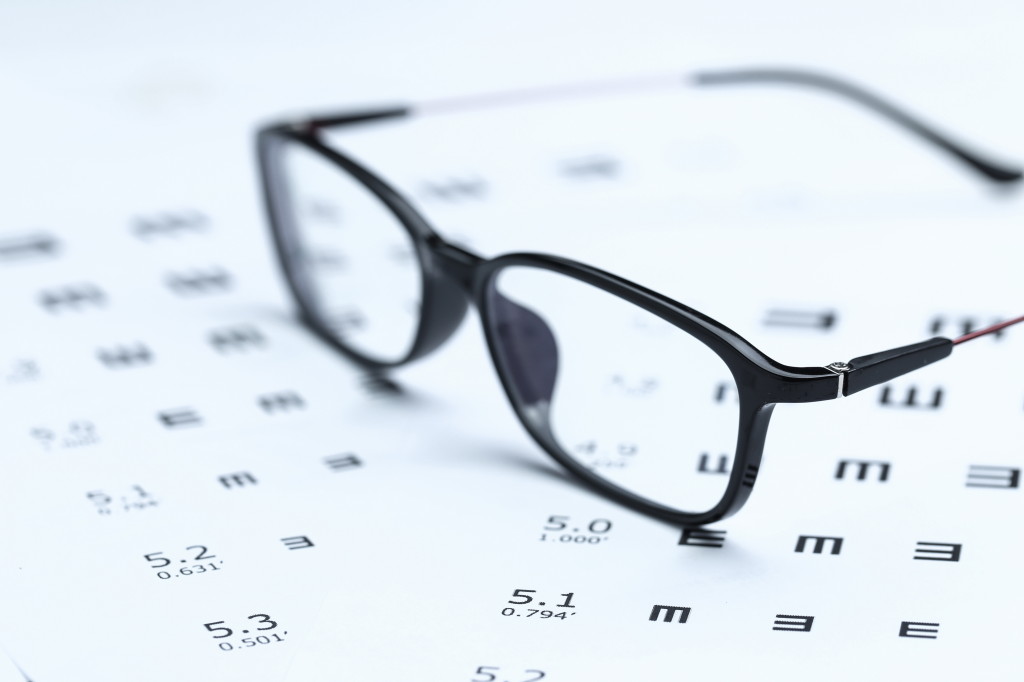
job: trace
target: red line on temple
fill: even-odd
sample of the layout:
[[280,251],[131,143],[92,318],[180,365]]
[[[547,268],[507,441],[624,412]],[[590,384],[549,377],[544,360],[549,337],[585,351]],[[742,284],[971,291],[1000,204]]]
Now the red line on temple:
[[995,324],[990,326],[964,335],[953,340],[954,345],[968,341],[981,336],[997,332],[1007,327],[1024,321],[1024,316]]

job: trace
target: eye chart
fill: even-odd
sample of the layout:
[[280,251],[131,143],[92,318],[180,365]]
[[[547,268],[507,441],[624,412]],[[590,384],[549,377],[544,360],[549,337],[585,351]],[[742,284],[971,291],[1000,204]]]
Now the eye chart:
[[[967,344],[936,365],[846,399],[776,408],[754,494],[739,515],[703,529],[677,529],[617,506],[569,479],[523,432],[500,390],[474,314],[436,354],[386,377],[363,374],[300,327],[277,272],[254,185],[251,135],[257,122],[308,102],[345,105],[304,81],[272,97],[256,92],[272,58],[246,66],[205,55],[217,76],[195,81],[172,69],[128,74],[116,55],[92,55],[94,97],[71,84],[43,92],[11,79],[11,92],[33,93],[42,125],[79,157],[45,170],[26,138],[4,132],[4,147],[23,160],[25,180],[0,231],[3,333],[0,337],[0,506],[0,680],[447,680],[520,682],[675,678],[852,679],[910,673],[941,679],[1018,677],[1019,576],[1024,426],[1024,334],[1016,328]],[[788,88],[669,91],[490,111],[359,129],[330,140],[392,180],[444,235],[484,255],[543,250],[593,264],[647,285],[716,318],[783,363],[818,366],[940,335],[951,337],[1021,313],[1021,195],[995,190],[941,154],[847,102]],[[1009,164],[1024,162],[1021,134],[998,124],[1010,115],[983,97],[936,111],[922,88],[906,104],[958,138]],[[638,364],[594,368],[601,382],[639,402],[658,389],[658,369]],[[695,443],[686,454],[701,477],[727,476],[729,457]],[[580,441],[601,466],[629,466],[630,442]],[[81,139],[55,125],[70,110],[97,136]],[[711,390],[704,414],[731,408],[734,394]],[[873,86],[871,69],[850,75]]]

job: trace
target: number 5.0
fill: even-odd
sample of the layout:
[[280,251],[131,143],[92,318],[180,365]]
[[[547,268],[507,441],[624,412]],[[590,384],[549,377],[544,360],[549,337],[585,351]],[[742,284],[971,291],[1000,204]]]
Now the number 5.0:
[[556,531],[565,529],[567,526],[567,520],[571,517],[557,515],[553,515],[549,517],[547,524],[543,529],[550,531]]

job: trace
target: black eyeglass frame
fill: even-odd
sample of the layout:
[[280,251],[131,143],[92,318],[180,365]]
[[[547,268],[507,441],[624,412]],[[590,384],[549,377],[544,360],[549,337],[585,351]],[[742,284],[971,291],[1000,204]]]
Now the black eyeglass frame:
[[[324,128],[406,116],[412,110],[406,106],[267,125],[258,131],[257,148],[266,208],[280,265],[298,306],[301,321],[326,343],[370,371],[385,371],[424,357],[444,343],[456,331],[472,302],[480,313],[488,348],[507,396],[517,416],[534,440],[553,458],[592,489],[632,509],[680,526],[706,525],[735,514],[749,498],[757,477],[771,414],[775,404],[826,401],[874,386],[949,356],[955,341],[942,337],[821,367],[792,367],[773,360],[726,326],[687,306],[626,279],[570,259],[538,253],[513,253],[486,259],[444,240],[404,196],[372,171],[321,140],[318,133]],[[524,266],[552,271],[598,288],[648,311],[703,343],[721,358],[733,375],[739,398],[738,438],[733,463],[724,496],[711,510],[697,513],[682,512],[641,497],[595,474],[560,448],[543,416],[526,408],[499,349],[489,298],[496,276],[508,266]],[[419,326],[407,355],[393,362],[382,362],[346,346],[311,305],[296,254],[300,249],[290,222],[279,152],[288,142],[298,144],[324,157],[373,193],[409,233],[420,265],[422,296]],[[703,75],[702,83],[735,82],[744,75],[756,79],[766,77],[831,89],[864,103],[937,145],[995,182],[1019,181],[1021,173],[988,161],[945,138],[902,111],[863,90],[837,80],[805,72],[760,70]],[[996,328],[968,335],[973,337]]]

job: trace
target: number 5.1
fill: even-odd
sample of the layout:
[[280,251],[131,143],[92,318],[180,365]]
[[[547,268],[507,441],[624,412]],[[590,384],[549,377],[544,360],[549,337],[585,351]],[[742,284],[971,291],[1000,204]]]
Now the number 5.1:
[[[537,590],[523,589],[515,589],[513,595],[513,599],[508,600],[508,603],[515,604],[527,604],[532,602],[533,597],[526,593],[535,593]],[[515,598],[522,598],[522,601],[516,601]]]
[[[534,600],[530,593],[536,593],[536,590],[517,588],[512,595],[513,599],[509,599],[507,603],[522,605],[530,603]],[[564,602],[556,605],[557,608],[576,608],[571,602],[575,593],[563,593],[559,595],[565,597]],[[516,601],[516,599],[521,599],[521,601]]]

